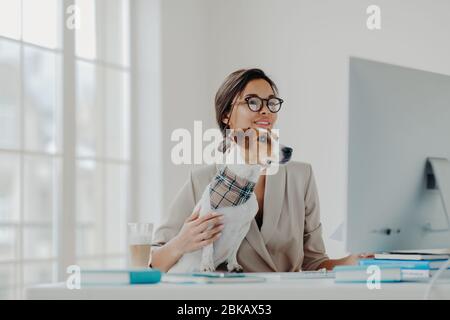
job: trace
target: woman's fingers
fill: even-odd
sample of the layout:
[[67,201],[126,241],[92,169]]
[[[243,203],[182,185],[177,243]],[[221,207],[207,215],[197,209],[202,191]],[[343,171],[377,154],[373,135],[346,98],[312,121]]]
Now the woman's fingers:
[[358,258],[363,258],[367,259],[370,258],[374,258],[374,254],[372,253],[360,253],[358,256]]
[[185,232],[188,236],[189,248],[190,246],[189,252],[193,250],[197,250],[207,245],[212,243],[220,237],[221,232],[223,229],[223,214],[216,212],[210,212],[204,216],[200,216],[201,209],[199,205],[199,208],[193,211],[193,213],[186,219],[186,223],[184,227],[186,231]]
[[209,212],[209,213],[205,215],[200,217],[195,223],[195,226],[198,226],[204,223],[205,222],[215,218],[223,216],[224,215],[217,212]]
[[215,235],[223,230],[224,226],[223,224],[218,224],[220,225],[217,225],[213,228],[209,230],[207,230],[199,234],[198,240],[201,241],[209,239],[215,236]]
[[201,233],[205,232],[205,231],[214,227],[218,225],[223,224],[223,217],[221,216],[216,216],[218,217],[214,217],[202,222],[201,224],[196,227],[196,232]]

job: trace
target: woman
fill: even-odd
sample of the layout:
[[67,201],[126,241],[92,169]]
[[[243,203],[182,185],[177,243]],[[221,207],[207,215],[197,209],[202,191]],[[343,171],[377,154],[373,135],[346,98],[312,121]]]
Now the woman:
[[[353,255],[337,260],[330,260],[326,254],[321,232],[319,201],[312,169],[309,164],[291,161],[285,165],[281,165],[277,173],[273,175],[261,175],[254,189],[257,198],[259,209],[247,235],[241,244],[237,256],[238,262],[246,272],[284,272],[305,270],[332,269],[337,265],[357,263],[357,256]],[[156,230],[149,265],[166,272],[178,261],[183,254],[200,249],[218,239],[222,226],[220,214],[214,212],[202,217],[192,211],[204,190],[216,173],[216,165],[210,165],[191,172],[190,176],[173,201],[164,223]],[[237,70],[229,75],[219,89],[215,97],[216,119],[223,135],[227,129],[259,127],[272,129],[283,101],[277,97],[278,89],[272,80],[260,69]],[[210,223],[214,224],[214,228],[207,230]]]

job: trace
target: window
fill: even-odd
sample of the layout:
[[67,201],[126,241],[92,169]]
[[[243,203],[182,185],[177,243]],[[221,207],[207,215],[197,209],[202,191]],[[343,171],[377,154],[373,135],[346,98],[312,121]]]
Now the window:
[[83,22],[75,34],[76,43],[75,47],[76,57],[75,65],[76,81],[76,157],[77,231],[77,265],[93,267],[116,267],[125,266],[127,213],[129,206],[130,147],[129,142],[130,103],[129,36],[129,11],[127,1],[119,0],[77,0],[76,4],[80,10]]
[[[99,267],[119,267],[125,265],[126,249],[126,224],[128,220],[130,180],[130,72],[129,49],[129,4],[127,0],[74,0],[80,11],[80,28],[75,31],[75,45],[72,50],[63,46],[65,8],[61,0],[0,0],[0,299],[23,298],[23,288],[28,285],[61,279],[61,250],[58,235],[71,231],[76,235],[73,255],[80,266]],[[73,225],[63,226],[59,222],[65,211],[62,199],[62,190],[67,148],[74,148],[74,191],[70,196],[76,204],[74,221]],[[64,126],[63,115],[65,108],[63,94],[70,87],[75,93],[75,115],[72,126]],[[74,70],[74,81],[68,81],[63,89],[63,76],[67,69]],[[64,147],[63,142],[66,135],[75,136],[76,144]],[[62,58],[75,53],[75,59],[68,61]],[[60,230],[60,228],[72,228],[75,230]]]

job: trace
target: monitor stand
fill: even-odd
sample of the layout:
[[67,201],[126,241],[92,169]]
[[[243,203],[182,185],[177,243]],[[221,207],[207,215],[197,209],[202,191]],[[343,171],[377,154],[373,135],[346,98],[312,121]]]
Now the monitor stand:
[[424,226],[424,230],[428,232],[445,232],[450,230],[450,164],[450,160],[443,158],[427,158],[426,168],[427,182],[427,189],[439,189],[440,194],[447,223],[447,228],[432,228],[429,223]]

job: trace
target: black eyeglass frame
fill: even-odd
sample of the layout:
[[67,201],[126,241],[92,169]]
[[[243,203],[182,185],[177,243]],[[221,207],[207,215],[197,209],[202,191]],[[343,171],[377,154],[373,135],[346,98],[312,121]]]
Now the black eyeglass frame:
[[[254,112],[258,112],[262,109],[264,105],[264,100],[266,103],[267,107],[271,113],[276,113],[280,111],[282,104],[284,100],[278,97],[273,97],[266,99],[261,98],[258,96],[249,96],[243,99],[246,102],[248,109]],[[252,98],[256,98],[260,99],[262,103],[261,104],[260,108],[258,110],[254,110],[250,108],[248,100]],[[268,101],[271,99],[277,99],[279,102],[279,107],[277,111],[272,111],[268,106]],[[244,101],[237,101],[235,102],[230,104],[231,108],[229,118],[228,116],[227,122],[225,128],[229,128],[229,124],[231,117],[233,110],[234,112],[234,107],[236,104],[240,104]]]
[[[280,111],[282,104],[284,101],[284,100],[278,97],[271,97],[267,99],[264,99],[258,96],[249,96],[243,99],[246,102],[247,106],[251,111],[256,112],[260,112],[263,107],[265,102],[267,107],[271,113],[276,113]],[[253,110],[250,106],[249,100],[254,98],[258,99],[261,101],[261,105],[260,106],[257,110]],[[268,104],[269,100],[271,100],[274,99],[278,101],[279,102],[277,111],[273,111],[269,106]],[[241,102],[235,102],[235,104],[239,104],[243,102],[244,101],[239,101]]]

